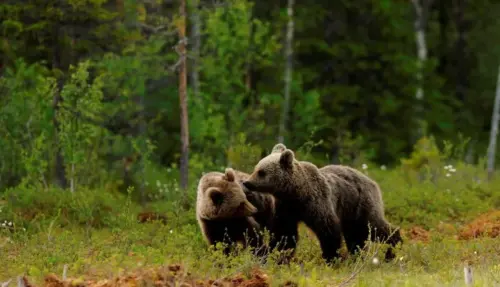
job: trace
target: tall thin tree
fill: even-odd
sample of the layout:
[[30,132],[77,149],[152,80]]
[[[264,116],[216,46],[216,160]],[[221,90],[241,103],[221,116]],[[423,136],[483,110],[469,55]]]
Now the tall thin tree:
[[181,147],[180,170],[180,188],[187,194],[188,178],[189,141],[188,118],[187,89],[187,76],[186,53],[186,0],[181,0],[179,9],[180,15],[180,19],[178,27],[179,31],[179,51],[181,59],[180,58],[179,79],[179,90],[180,112],[180,125]]
[[288,20],[286,38],[286,49],[285,53],[286,61],[284,81],[285,82],[284,93],[284,100],[283,107],[279,129],[278,142],[284,142],[284,138],[286,131],[287,117],[289,112],[290,106],[290,92],[292,80],[293,58],[293,41],[294,27],[293,12],[294,0],[288,0]]
[[411,0],[414,7],[415,14],[414,25],[418,61],[417,63],[418,69],[416,77],[418,84],[415,96],[417,101],[416,110],[418,125],[414,138],[416,140],[424,135],[425,131],[425,124],[424,126],[425,119],[423,119],[421,114],[423,110],[423,101],[425,96],[423,80],[423,71],[427,58],[428,48],[427,50],[426,33],[426,29],[429,11],[432,4],[433,0]]
[[488,179],[492,179],[494,172],[496,152],[496,146],[500,116],[499,111],[500,113],[500,66],[499,68],[497,82],[495,99],[494,102],[493,115],[492,113],[490,136],[489,145],[487,155],[487,161]]

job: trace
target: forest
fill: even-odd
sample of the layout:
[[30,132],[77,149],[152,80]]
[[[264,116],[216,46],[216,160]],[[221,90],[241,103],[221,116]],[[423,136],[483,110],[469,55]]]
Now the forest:
[[[500,3],[490,0],[411,0],[407,1],[255,0],[5,0],[0,2],[0,259],[0,285],[13,286],[185,286],[500,286],[500,179],[497,141],[500,107]],[[232,168],[249,174],[277,143],[284,143],[300,161],[308,161],[320,167],[333,164],[354,167],[376,181],[382,190],[386,219],[401,229],[403,241],[393,262],[383,262],[384,244],[369,242],[359,256],[342,255],[343,260],[331,266],[322,261],[321,249],[314,233],[301,224],[297,254],[288,265],[277,264],[272,257],[264,263],[244,249],[228,257],[205,242],[195,217],[198,180],[206,173]]]

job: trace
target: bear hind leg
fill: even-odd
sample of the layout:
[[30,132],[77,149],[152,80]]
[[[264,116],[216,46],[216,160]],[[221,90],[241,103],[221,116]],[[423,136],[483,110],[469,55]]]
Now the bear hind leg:
[[[354,255],[358,253],[358,250],[364,248],[366,240],[370,239],[369,238],[368,228],[360,228],[361,226],[354,223],[344,224],[343,233],[344,237],[348,251],[350,254]],[[363,225],[367,225],[367,223]]]

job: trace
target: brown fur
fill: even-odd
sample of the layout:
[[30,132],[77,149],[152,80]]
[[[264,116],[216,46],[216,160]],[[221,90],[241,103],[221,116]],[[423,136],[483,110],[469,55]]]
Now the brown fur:
[[249,201],[259,210],[253,217],[260,223],[262,227],[268,230],[270,234],[270,242],[267,250],[262,250],[266,255],[268,251],[275,249],[279,251],[285,251],[280,256],[277,263],[279,264],[288,263],[295,253],[297,244],[299,239],[298,234],[298,219],[296,219],[296,212],[287,205],[278,200],[270,194],[246,190],[245,192]]
[[261,193],[249,190],[243,186],[243,182],[247,180],[251,175],[234,169],[234,171],[248,199],[258,210],[252,217],[260,224],[261,230],[267,229],[270,234],[270,240],[268,250],[263,250],[262,255],[274,249],[284,252],[278,260],[278,264],[288,263],[295,253],[297,244],[299,239],[298,232],[298,226],[299,220],[297,219],[296,212],[287,205],[276,199],[273,195],[266,193]]
[[[295,220],[303,221],[315,234],[320,243],[324,259],[328,262],[338,257],[337,253],[340,248],[343,232],[349,251],[353,254],[358,246],[362,246],[368,237],[368,222],[372,229],[372,238],[387,239],[392,228],[385,219],[383,213],[383,204],[380,189],[376,183],[363,174],[351,168],[331,165],[320,168],[311,163],[303,161],[297,161],[294,157],[294,153],[282,144],[278,144],[273,148],[273,152],[259,162],[248,180],[243,183],[246,188],[259,192],[270,193],[296,214]],[[401,241],[398,231],[388,242],[393,245]],[[390,249],[386,255],[387,260],[395,256]],[[374,235],[373,228],[377,228]]]
[[224,173],[214,172],[210,172],[202,176],[198,185],[197,204],[196,212],[198,221],[202,232],[207,242],[212,245],[222,242],[229,244],[224,251],[227,255],[230,250],[230,244],[235,243],[241,243],[245,246],[251,246],[257,249],[255,252],[261,254],[262,241],[259,233],[263,228],[268,227],[272,220],[274,213],[274,197],[270,195],[259,196],[253,199],[258,207],[254,206],[247,198],[243,189],[242,180],[248,178],[248,174],[228,168]]

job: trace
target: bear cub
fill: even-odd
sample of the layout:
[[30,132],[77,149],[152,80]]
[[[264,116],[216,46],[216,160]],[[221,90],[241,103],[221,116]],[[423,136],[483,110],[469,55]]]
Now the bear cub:
[[229,168],[226,168],[225,173],[215,172],[211,172],[207,173],[201,177],[198,185],[197,192],[196,217],[205,240],[211,245],[215,245],[219,242],[227,243],[224,252],[226,255],[230,253],[230,245],[234,243],[241,243],[245,247],[250,246],[254,247],[255,254],[262,255],[262,240],[260,234],[263,228],[270,226],[274,213],[274,197],[271,195],[256,195],[253,199],[258,207],[249,201],[243,189],[242,180],[247,179],[249,175]]
[[290,210],[294,210],[298,220],[303,222],[314,232],[320,243],[323,258],[329,263],[338,256],[338,251],[341,246],[342,234],[350,253],[355,253],[358,247],[363,247],[371,232],[371,239],[387,240],[391,247],[386,254],[386,259],[394,258],[392,247],[402,241],[398,230],[390,237],[394,228],[385,220],[381,192],[379,186],[372,180],[357,170],[345,166],[331,165],[320,168],[309,162],[296,160],[293,152],[282,144],[277,144],[269,155],[259,161],[250,177],[242,183],[249,190],[274,195],[283,205],[287,205]]

